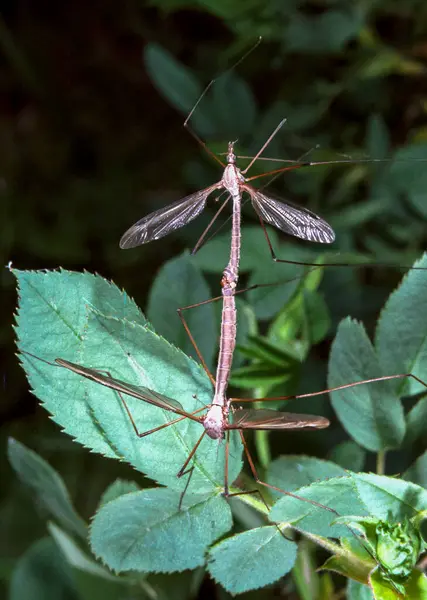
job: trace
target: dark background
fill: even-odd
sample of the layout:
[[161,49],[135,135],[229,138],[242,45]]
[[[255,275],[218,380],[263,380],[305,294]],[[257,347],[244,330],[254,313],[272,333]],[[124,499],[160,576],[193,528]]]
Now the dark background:
[[[296,159],[312,149],[311,158],[370,158],[427,156],[427,7],[424,1],[349,1],[217,0],[210,1],[154,0],[150,2],[3,2],[0,18],[0,143],[1,261],[22,269],[65,269],[96,271],[127,290],[142,307],[157,269],[166,260],[195,243],[204,223],[197,222],[176,234],[138,250],[122,252],[117,245],[122,233],[144,214],[220,179],[219,171],[181,125],[197,96],[178,66],[185,66],[202,87],[241,57],[261,34],[264,42],[222,83],[201,104],[193,125],[215,150],[224,151],[227,140],[238,138],[242,150],[254,152],[283,116],[289,118],[267,155]],[[376,163],[307,169],[302,176],[279,178],[273,190],[318,212],[332,223],[338,234],[336,250],[364,252],[375,259],[399,265],[410,265],[425,247],[427,206],[424,195],[427,182],[424,163],[408,161],[393,165]],[[5,268],[2,273],[1,379],[2,446],[11,434],[38,451],[60,470],[81,513],[89,518],[103,489],[117,474],[133,476],[125,467],[88,454],[59,433],[28,391],[27,383],[14,355],[12,323],[16,304],[15,281]],[[16,558],[45,530],[34,516],[34,510],[9,469],[2,450],[2,482],[0,570],[6,582]],[[401,277],[399,269],[371,269],[332,280],[331,287],[340,294],[340,305],[331,308],[336,319],[347,314],[364,317],[371,329],[381,303]],[[249,211],[245,223],[256,222]]]

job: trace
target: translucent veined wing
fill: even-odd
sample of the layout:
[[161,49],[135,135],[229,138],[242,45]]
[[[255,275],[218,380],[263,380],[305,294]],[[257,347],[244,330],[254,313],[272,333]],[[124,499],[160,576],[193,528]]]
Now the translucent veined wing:
[[195,193],[165,207],[151,213],[137,222],[125,232],[120,241],[120,248],[125,249],[132,248],[154,240],[156,240],[185,225],[198,216],[205,208],[207,197],[215,190],[223,185],[219,183]]
[[227,424],[226,429],[242,429],[283,430],[322,429],[328,427],[330,423],[326,418],[319,416],[281,412],[269,409],[236,409],[233,413],[233,423]]
[[[126,394],[159,407],[187,417],[188,414],[179,402],[143,386],[138,386],[116,379],[98,371],[63,359],[58,358],[54,361],[59,365],[68,369],[84,377],[118,392]],[[199,420],[192,416],[190,417],[194,420]]]
[[258,215],[266,222],[289,234],[312,242],[329,243],[333,242],[335,238],[335,234],[330,225],[314,213],[305,208],[282,202],[265,195],[255,190],[249,186],[242,186],[246,192],[250,194],[253,206]]

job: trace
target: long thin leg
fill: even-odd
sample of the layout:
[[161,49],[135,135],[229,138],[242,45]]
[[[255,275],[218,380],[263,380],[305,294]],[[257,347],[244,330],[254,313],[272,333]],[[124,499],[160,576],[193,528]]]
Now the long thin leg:
[[211,373],[197,344],[186,320],[182,313],[183,311],[187,310],[222,299],[222,295],[199,303],[194,304],[179,308],[177,310],[178,315],[189,338],[201,363],[213,386],[215,386],[215,379],[212,373]]
[[253,476],[256,482],[270,489],[272,489],[301,501],[307,502],[315,506],[328,511],[338,516],[339,516],[338,512],[331,508],[311,500],[302,497],[267,483],[261,480],[259,476],[256,468],[251,456],[242,430],[238,429],[246,456]]
[[[145,437],[151,434],[161,430],[185,419],[189,417],[183,416],[172,420],[165,423],[159,426],[145,432],[140,432],[137,428],[133,418],[131,412],[126,403],[120,392],[117,392],[120,397],[123,404],[125,408],[127,414],[131,422],[135,432],[138,437],[141,438]],[[192,416],[203,410],[205,410],[205,407],[203,407],[191,413]]]
[[207,153],[224,167],[225,165],[208,147],[206,143],[190,128],[189,121],[200,103],[214,83],[221,77],[238,66],[242,62],[254,51],[262,41],[262,37],[260,36],[255,44],[229,68],[218,76],[212,79],[205,88],[199,97],[185,120],[183,125],[196,140],[204,149]]
[[[191,252],[191,255],[195,255],[200,249],[204,243],[207,234],[215,222],[219,215],[228,203],[230,199],[231,195],[228,195],[226,199],[222,204],[209,223],[202,234]],[[219,196],[216,200],[219,200]]]
[[285,123],[287,120],[287,118],[283,118],[278,125],[266,141],[258,152],[253,158],[249,164],[242,172],[243,175],[247,173],[247,172],[259,157],[277,133]]
[[252,402],[264,402],[281,400],[285,401],[289,400],[313,397],[361,385],[382,381],[407,378],[411,378],[413,379],[425,387],[427,392],[427,383],[426,383],[414,374],[408,373],[406,374],[399,374],[377,377],[341,385],[315,392],[285,396],[271,397],[253,399],[247,398],[231,398],[229,403]]
[[[391,263],[366,263],[352,264],[340,262],[336,262],[332,263],[324,263],[320,266],[333,267],[365,268],[373,267],[394,268],[399,269],[422,270],[422,271],[427,270],[427,268],[419,267],[415,267],[407,265],[399,265]],[[277,263],[284,263],[308,266],[316,266],[316,263],[311,263],[277,258],[266,227],[262,218],[258,215],[260,222],[262,228],[265,236],[272,260]]]
[[202,434],[191,451],[185,462],[177,474],[178,479],[187,473],[186,469],[189,463],[195,454],[198,448],[206,433],[205,429]]
[[[250,490],[244,490],[237,492],[230,493],[229,490],[228,469],[229,461],[229,440],[230,432],[228,429],[226,432],[225,459],[224,487],[223,495],[228,498],[240,496],[245,495],[258,495],[268,511],[271,508],[263,496],[260,490],[256,489]],[[246,454],[248,451],[244,439],[243,442]],[[239,430],[239,432],[242,438],[242,434]]]
[[[185,419],[189,418],[187,415],[181,416],[156,427],[145,432],[140,432],[137,427],[131,412],[127,403],[120,391],[116,390],[116,392],[120,398],[123,405],[127,414],[132,425],[136,435],[140,438],[142,438],[168,427]],[[100,369],[96,370],[100,373],[106,373],[112,380],[113,378],[110,372],[106,370]],[[207,408],[204,406],[189,414],[190,415],[194,415]],[[56,366],[61,366],[59,365],[53,365]]]

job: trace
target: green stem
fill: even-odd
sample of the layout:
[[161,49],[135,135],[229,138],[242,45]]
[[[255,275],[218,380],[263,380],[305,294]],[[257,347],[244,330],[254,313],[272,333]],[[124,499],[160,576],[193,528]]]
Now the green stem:
[[384,475],[385,471],[385,465],[386,451],[380,451],[377,453],[376,472],[379,475]]
[[255,443],[257,451],[258,460],[263,469],[266,470],[270,464],[271,460],[271,455],[268,437],[269,432],[264,430],[257,430],[255,433]]

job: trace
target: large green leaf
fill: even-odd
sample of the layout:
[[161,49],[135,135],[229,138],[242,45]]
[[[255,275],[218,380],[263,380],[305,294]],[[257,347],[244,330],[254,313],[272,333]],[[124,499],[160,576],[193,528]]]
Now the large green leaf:
[[405,472],[402,477],[407,481],[410,481],[417,484],[421,486],[425,489],[427,489],[427,450],[422,454],[417,459]]
[[66,338],[63,348],[68,345],[69,356],[73,356],[79,349],[90,310],[95,309],[106,315],[113,315],[142,325],[146,324],[145,317],[130,297],[115,286],[101,277],[86,272],[80,273],[63,270],[51,271],[21,271],[13,269],[12,271],[18,279],[19,302],[17,326],[17,332],[20,344],[24,345],[27,352],[51,355],[51,349],[56,352],[56,346],[61,338]]
[[396,522],[401,522],[406,518],[413,518],[417,512],[427,509],[427,490],[409,481],[405,481],[400,479],[372,474],[361,473],[352,475],[354,481],[357,488],[357,492],[360,499],[364,504],[372,516],[382,520],[392,520]]
[[[427,174],[424,161],[427,149],[427,143],[421,144],[414,144],[404,147],[395,154],[395,160],[392,164],[390,170],[390,183],[396,190],[408,198],[418,213],[425,218],[427,215],[427,205],[425,201],[425,191],[427,183]],[[423,160],[418,161],[410,160],[416,158]]]
[[75,585],[73,581],[72,570],[62,557],[53,541],[48,538],[43,538],[32,545],[18,561],[12,575],[9,592],[9,600],[22,600],[28,598],[32,600],[78,600],[79,596]]
[[295,563],[297,547],[295,543],[286,539],[277,527],[269,526],[249,530],[222,541],[215,545],[209,552],[209,558],[208,569],[213,578],[232,594],[236,594],[269,585],[290,571]]
[[[193,263],[189,255],[187,253],[165,263],[157,274],[150,291],[147,312],[147,316],[159,334],[191,356],[196,357],[196,353],[177,313],[177,308],[181,308],[207,300],[211,297],[211,292],[200,271]],[[215,325],[214,306],[210,303],[187,310],[182,313],[207,365],[212,369],[212,363],[215,352],[216,329]]]
[[344,44],[356,36],[363,27],[365,16],[363,9],[357,6],[352,7],[348,6],[334,10],[332,9],[324,11],[318,16],[307,16],[302,13],[298,13],[291,20],[285,32],[284,38],[287,45],[291,51],[312,52],[318,53],[336,51],[342,48]]
[[414,444],[419,438],[425,435],[427,427],[427,398],[424,397],[419,399],[416,403],[410,410],[407,415],[407,429],[404,442],[407,446]]
[[[210,403],[213,390],[205,373],[194,361],[149,329],[131,321],[107,317],[92,310],[83,310],[77,301],[73,310],[62,310],[61,299],[73,294],[73,284],[78,279],[65,273],[62,280],[55,274],[42,272],[30,274],[31,286],[27,284],[26,273],[18,273],[21,288],[21,300],[18,315],[18,343],[20,350],[28,350],[49,361],[59,357],[93,368],[106,370],[114,377],[138,386],[144,386],[178,400],[186,411],[192,412]],[[181,489],[185,484],[185,480],[178,480],[176,476],[203,431],[199,423],[187,419],[144,438],[138,438],[117,393],[61,367],[53,366],[23,354],[22,359],[34,391],[53,418],[66,432],[88,448],[112,458],[125,460],[159,483]],[[222,487],[224,479],[224,453],[220,443],[205,436],[195,456],[191,485],[200,492]],[[141,400],[126,398],[137,429],[142,432],[162,425],[175,416]],[[235,435],[231,437],[229,471],[230,482],[236,478],[241,466],[240,443]],[[26,291],[36,290],[30,298],[22,295],[23,283]],[[41,306],[43,310],[43,328],[39,326]]]
[[135,492],[140,490],[140,488],[136,482],[125,480],[120,479],[116,479],[113,483],[111,483],[103,493],[99,502],[98,508],[117,498],[125,494]]
[[340,515],[355,515],[366,516],[368,512],[364,504],[359,500],[355,484],[351,477],[338,477],[312,484],[293,491],[299,497],[283,496],[271,509],[269,517],[271,521],[288,523],[300,530],[327,537],[337,537],[348,536],[349,532],[347,528],[340,525],[332,525],[333,521]]
[[63,527],[85,539],[87,535],[87,526],[76,512],[73,506],[67,490],[62,479],[54,469],[38,455],[11,437],[8,444],[8,455],[9,461],[20,479],[33,490],[39,503],[41,503],[44,509],[54,517]]
[[[316,481],[328,479],[333,477],[344,476],[347,474],[344,468],[332,462],[302,455],[294,456],[282,456],[272,462],[269,466],[267,477],[267,482],[272,485],[291,492]],[[280,492],[271,491],[275,498],[282,498]]]
[[[416,375],[427,383],[427,321],[425,317],[425,309],[427,293],[427,271],[410,270],[403,279],[402,283],[390,296],[385,305],[377,324],[375,344],[381,369],[384,374],[410,373]],[[410,378],[404,380],[396,380],[391,386],[401,394],[403,390],[411,394],[422,391],[427,393],[427,388]],[[427,268],[427,253],[413,265],[418,268]]]
[[95,561],[93,557],[85,553],[76,541],[63,530],[52,523],[48,523],[48,529],[50,534],[69,565],[79,570],[99,578],[107,580],[111,584],[115,581],[119,582],[119,580],[103,566]]
[[223,136],[234,139],[247,135],[251,135],[255,123],[256,115],[256,108],[254,96],[247,83],[234,72],[228,71],[218,77],[212,90],[212,104],[213,108],[212,115],[216,130]]
[[340,443],[332,450],[329,457],[332,461],[345,469],[348,469],[357,472],[363,470],[364,465],[366,458],[366,451],[354,442],[350,441]]
[[[151,43],[146,45],[144,53],[144,60],[149,76],[154,84],[167,100],[171,104],[181,112],[188,115],[203,91],[203,87],[190,70],[180,63],[166,50],[157,44]],[[190,125],[202,135],[211,135],[215,130],[213,125],[214,121],[211,116],[211,104],[208,98],[204,98],[192,117]]]
[[[376,381],[376,382],[358,385],[331,393],[331,402],[343,426],[358,444],[371,451],[378,451],[399,446],[404,436],[405,430],[404,413],[399,399],[394,392],[394,386],[388,381]],[[373,379],[382,375],[378,359],[362,325],[348,318],[340,323],[331,351],[329,362],[328,385],[332,388],[369,379]]]
[[184,495],[182,507],[179,507],[180,495],[168,489],[157,488],[123,495],[103,506],[95,516],[91,528],[91,544],[95,555],[102,559],[109,567],[117,571],[163,572],[180,571],[203,565],[205,560],[205,552],[209,545],[219,537],[229,531],[232,525],[231,512],[226,500],[220,496],[210,497]]
[[347,587],[347,596],[348,600],[375,600],[371,590],[368,585],[365,585],[353,580],[349,580]]

